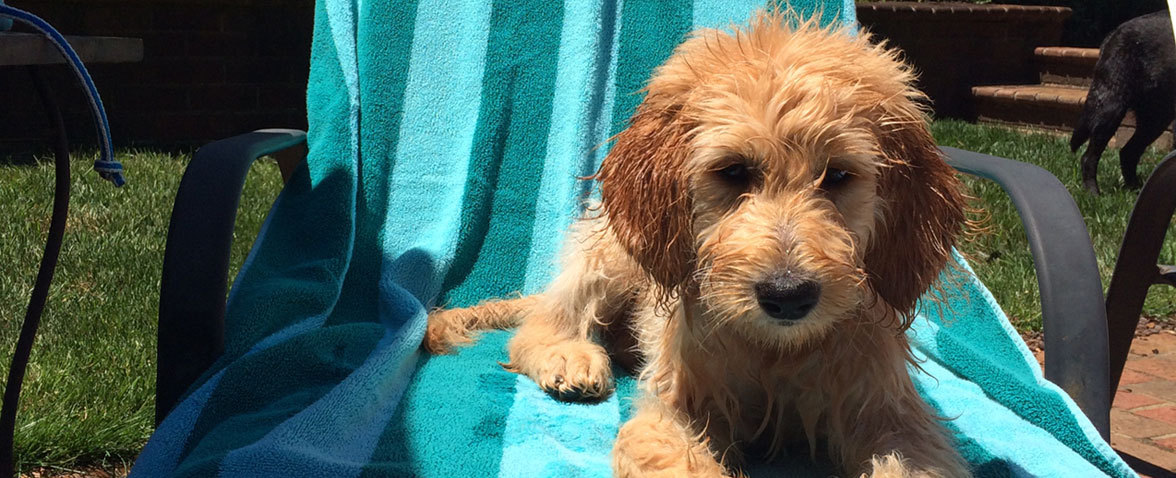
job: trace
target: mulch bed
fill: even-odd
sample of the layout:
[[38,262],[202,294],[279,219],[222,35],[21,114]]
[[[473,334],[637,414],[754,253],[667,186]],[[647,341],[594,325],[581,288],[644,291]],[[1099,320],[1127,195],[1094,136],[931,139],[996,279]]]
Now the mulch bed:
[[[1137,326],[1135,334],[1136,338],[1149,336],[1162,333],[1171,334],[1176,335],[1176,321],[1168,320],[1161,321],[1154,317],[1149,317],[1143,316],[1140,320]],[[1042,331],[1029,331],[1020,333],[1022,337],[1032,352],[1036,353],[1044,350],[1043,334]]]

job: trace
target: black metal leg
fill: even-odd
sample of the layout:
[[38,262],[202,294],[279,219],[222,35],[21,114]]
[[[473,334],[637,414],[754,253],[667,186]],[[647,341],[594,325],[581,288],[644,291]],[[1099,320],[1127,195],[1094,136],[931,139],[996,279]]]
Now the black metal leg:
[[36,66],[28,66],[28,71],[39,99],[45,111],[51,130],[51,145],[56,159],[66,159],[68,165],[69,153],[69,144],[64,121],[59,106],[42,74],[40,67]]
[[1106,302],[1109,339],[1110,379],[1110,391],[1113,396],[1118,386],[1149,287],[1154,284],[1168,282],[1163,276],[1166,271],[1156,265],[1167,229],[1176,208],[1176,194],[1171,194],[1176,188],[1176,153],[1168,155],[1151,174],[1139,195],[1131,214],[1108,290]]
[[12,477],[15,470],[13,447],[15,423],[22,383],[39,323],[61,247],[68,211],[70,184],[70,164],[64,122],[48,88],[36,67],[29,67],[30,75],[54,131],[53,151],[55,158],[55,184],[53,210],[45,249],[10,368],[3,396],[3,406],[0,412],[0,472]]

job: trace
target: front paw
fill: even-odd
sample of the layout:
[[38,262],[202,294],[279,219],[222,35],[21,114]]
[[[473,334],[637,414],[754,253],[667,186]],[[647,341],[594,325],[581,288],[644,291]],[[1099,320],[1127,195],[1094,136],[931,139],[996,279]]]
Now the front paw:
[[508,370],[524,372],[535,381],[541,389],[561,401],[582,402],[594,402],[604,400],[613,391],[613,383],[608,355],[602,347],[594,343],[583,341],[568,341],[544,346],[534,351],[528,362],[533,364],[533,370],[523,370],[519,367],[507,365]]
[[884,456],[876,455],[870,459],[871,472],[868,474],[862,473],[861,478],[943,478],[947,475],[939,470],[928,469],[914,466],[908,461],[897,453],[893,452]]

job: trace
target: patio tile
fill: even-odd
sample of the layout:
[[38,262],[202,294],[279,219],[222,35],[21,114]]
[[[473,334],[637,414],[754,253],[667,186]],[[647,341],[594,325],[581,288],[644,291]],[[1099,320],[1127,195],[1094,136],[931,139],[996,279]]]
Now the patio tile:
[[1176,425],[1176,406],[1169,404],[1165,405],[1145,408],[1132,411],[1132,413],[1164,422],[1169,424]]
[[1150,356],[1148,357],[1140,357],[1136,360],[1129,360],[1126,365],[1126,368],[1145,373],[1167,380],[1176,380],[1176,360],[1158,357]]
[[1164,333],[1161,333],[1150,336],[1144,337],[1138,337],[1133,340],[1131,348],[1131,353],[1148,356],[1156,356],[1169,358],[1176,357],[1176,335]]
[[1161,447],[1172,451],[1176,451],[1176,436],[1171,437],[1157,439],[1153,439],[1153,442],[1157,444]]
[[1113,406],[1120,409],[1127,410],[1164,403],[1162,401],[1146,394],[1133,392],[1121,388],[1114,397]]
[[1119,409],[1112,409],[1110,413],[1112,433],[1117,433],[1134,438],[1143,439],[1160,436],[1176,434],[1176,425],[1157,420]]
[[1132,384],[1127,387],[1133,392],[1143,393],[1157,398],[1169,400],[1176,400],[1176,382],[1164,380],[1152,380],[1154,381]]
[[[1128,454],[1133,457],[1149,463],[1164,470],[1176,471],[1176,454],[1162,448],[1119,434],[1112,433],[1111,440],[1112,447],[1117,451]],[[1172,474],[1165,475],[1159,474],[1147,474],[1141,473],[1142,477],[1158,478],[1162,476],[1166,478]]]
[[[1147,374],[1133,370],[1129,368],[1125,368],[1120,380],[1120,386],[1127,385],[1132,385],[1157,380],[1157,378]],[[1131,363],[1130,359],[1127,363]]]

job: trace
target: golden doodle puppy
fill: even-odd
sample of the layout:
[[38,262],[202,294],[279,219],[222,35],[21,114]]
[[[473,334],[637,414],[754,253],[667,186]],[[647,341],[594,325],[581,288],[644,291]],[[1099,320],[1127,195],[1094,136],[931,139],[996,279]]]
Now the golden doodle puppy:
[[573,226],[558,276],[543,294],[431,313],[424,347],[438,354],[469,340],[471,330],[521,325],[509,344],[510,370],[529,376],[543,389],[563,400],[599,400],[612,392],[610,357],[636,351],[643,395],[633,418],[622,426],[615,443],[612,463],[617,476],[719,476],[736,472],[744,457],[772,458],[797,445],[812,455],[824,455],[848,475],[954,477],[970,474],[938,416],[918,395],[906,369],[913,362],[905,332],[919,298],[939,276],[965,220],[962,188],[932,141],[911,72],[893,52],[845,29],[824,28],[777,13],[761,13],[735,32],[697,31],[653,74],[645,98],[598,171],[601,205]]

